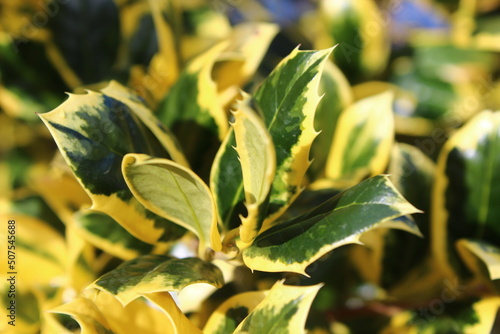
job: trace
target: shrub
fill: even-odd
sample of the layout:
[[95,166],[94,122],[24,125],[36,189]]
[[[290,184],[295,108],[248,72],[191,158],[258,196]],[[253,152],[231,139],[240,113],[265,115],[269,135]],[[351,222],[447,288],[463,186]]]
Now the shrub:
[[[377,5],[371,0],[296,2],[286,17],[259,2],[94,1],[53,1],[38,3],[25,2],[3,6],[0,57],[3,142],[1,220],[5,223],[2,240],[3,309],[8,311],[1,330],[25,333],[337,333],[487,333],[493,328],[500,301],[498,294],[499,233],[497,208],[500,119],[496,110],[496,40],[488,18],[498,16],[488,5],[471,8],[466,2],[422,5],[404,1]],[[410,30],[405,15],[421,11],[435,21],[420,31]],[[282,24],[257,22],[263,14]],[[461,22],[474,22],[477,30],[467,30]],[[456,13],[456,22],[450,23],[445,13]],[[234,22],[244,13],[247,22]],[[311,10],[303,15],[298,4]]]

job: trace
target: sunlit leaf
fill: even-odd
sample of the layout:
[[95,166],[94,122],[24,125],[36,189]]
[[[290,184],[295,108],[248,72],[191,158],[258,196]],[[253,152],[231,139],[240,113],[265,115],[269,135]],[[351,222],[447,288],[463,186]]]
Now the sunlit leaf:
[[452,38],[455,43],[462,48],[469,48],[490,51],[500,51],[499,45],[500,39],[498,19],[497,15],[491,15],[499,4],[494,1],[482,1],[462,0],[458,2],[459,6],[453,23]]
[[[399,282],[404,275],[418,262],[419,258],[413,260],[410,256],[414,255],[415,249],[422,249],[417,247],[410,248],[413,239],[419,240],[422,236],[418,226],[411,217],[403,216],[392,221],[388,221],[378,228],[365,232],[359,239],[361,246],[351,248],[351,260],[366,281],[385,287],[391,287],[395,282]],[[405,260],[403,265],[398,268],[394,268],[394,263],[399,263]]]
[[208,187],[194,172],[170,160],[154,158],[146,155],[130,154],[124,157],[122,167],[125,180],[131,191],[140,203],[153,212],[180,225],[196,234],[200,241],[199,251],[202,256],[208,246],[216,250],[221,250],[221,243],[218,229],[215,203]]
[[[0,331],[3,333],[14,333],[27,334],[36,333],[40,331],[42,313],[40,307],[39,302],[36,296],[27,284],[23,284],[19,279],[20,275],[14,275],[15,280],[10,282],[11,275],[2,275],[0,283],[0,291],[4,297],[0,299],[0,305],[4,311],[4,320],[0,325]],[[16,287],[12,289],[12,283]],[[13,302],[16,304],[11,304]]]
[[178,291],[188,285],[196,283],[207,283],[217,287],[221,287],[223,283],[222,273],[219,268],[212,264],[204,261],[198,258],[190,258],[178,259],[167,256],[159,255],[145,255],[132,260],[125,262],[116,269],[105,274],[95,281],[92,286],[101,290],[106,291],[114,295],[124,305],[126,305],[143,294],[147,293],[167,291]]
[[326,177],[333,179],[348,179],[354,184],[366,177],[380,174],[384,172],[388,164],[394,138],[394,121],[392,111],[392,93],[382,93],[356,102],[345,110],[340,116],[334,137],[326,167]]
[[189,63],[176,82],[171,88],[159,106],[157,112],[157,116],[167,127],[174,128],[177,122],[182,122],[193,121],[215,134],[221,139],[223,139],[228,130],[229,124],[225,113],[218,100],[218,96],[216,83],[212,80],[211,73],[212,69],[217,58],[221,52],[228,44],[222,42],[194,59]]
[[437,168],[437,174],[433,192],[432,215],[432,239],[433,255],[440,265],[441,269],[449,275],[454,276],[454,270],[460,270],[454,250],[455,241],[462,238],[469,238],[486,241],[494,245],[498,244],[500,233],[498,222],[500,218],[500,208],[497,204],[497,200],[500,196],[500,156],[499,152],[500,148],[500,113],[496,112],[484,111],[476,116],[454,134],[445,144],[439,156]]
[[246,292],[238,294],[228,299],[223,303],[212,313],[203,330],[204,334],[221,334],[232,333],[238,326],[254,309],[267,295],[267,291],[254,291],[250,292]]
[[480,275],[482,274],[482,269],[478,262],[479,259],[486,267],[491,280],[495,280],[500,278],[500,249],[497,247],[487,242],[468,239],[461,239],[457,241],[456,247],[462,259],[471,270]]
[[267,212],[267,206],[269,199],[268,195],[275,176],[276,166],[276,153],[274,147],[273,141],[262,120],[249,105],[249,96],[245,96],[245,100],[241,101],[237,104],[236,109],[233,113],[234,117],[233,126],[236,143],[236,149],[241,166],[243,178],[243,187],[245,195],[245,203],[247,210],[247,216],[241,217],[242,223],[240,230],[240,237],[243,242],[248,243],[252,241],[260,230],[262,222]]
[[316,208],[290,220],[276,225],[258,236],[250,247],[243,250],[243,260],[248,267],[254,270],[274,272],[287,271],[307,275],[305,270],[307,266],[325,254],[336,248],[347,244],[358,243],[361,235],[365,232],[379,227],[399,228],[419,234],[416,224],[410,225],[405,221],[395,222],[395,218],[414,213],[419,211],[404,199],[385,176],[378,176],[369,179],[351,188],[328,200]]
[[284,285],[282,281],[278,281],[271,289],[268,294],[242,322],[233,333],[278,333],[297,334],[305,332],[305,322],[311,305],[318,291],[323,285],[303,286],[292,286]]
[[313,160],[309,172],[315,178],[324,174],[324,170],[337,125],[338,119],[342,111],[346,109],[353,101],[353,96],[351,89],[347,80],[339,69],[333,63],[328,61],[325,66],[321,79],[319,92],[323,95],[316,112],[314,125],[316,130],[320,132],[316,139],[315,139],[311,148],[311,157]]
[[135,114],[155,136],[158,140],[168,152],[172,159],[182,165],[188,167],[189,165],[183,153],[177,140],[168,128],[163,125],[151,112],[140,98],[133,94],[126,88],[115,81],[111,81],[108,86],[101,90],[102,93],[111,97],[129,106]]
[[175,303],[167,298],[172,298],[169,294],[162,295],[164,300],[163,304],[168,303],[168,308],[160,310],[151,306],[145,299],[137,299],[124,306],[115,298],[107,293],[104,292],[90,293],[86,296],[78,297],[72,301],[49,311],[53,313],[69,315],[76,320],[81,329],[81,333],[96,334],[116,334],[139,333],[154,334],[163,332],[168,333],[182,333],[182,331],[178,331],[177,324],[173,322],[171,315],[165,313],[165,311],[176,312]]
[[90,207],[91,201],[88,195],[77,181],[73,175],[57,172],[48,172],[44,176],[34,180],[32,184],[35,189],[44,199],[51,208],[66,225],[70,224],[75,209]]
[[462,333],[467,334],[486,333],[490,333],[494,324],[497,311],[500,305],[500,298],[496,297],[486,298],[473,302],[461,301],[456,301],[458,296],[447,290],[445,297],[448,302],[435,298],[437,306],[443,304],[442,311],[438,312],[432,312],[432,308],[422,308],[400,313],[392,318],[390,325],[380,332],[382,334],[413,333],[420,333],[424,334],[439,333]]
[[166,315],[170,321],[171,326],[174,327],[174,331],[168,331],[168,333],[177,334],[189,333],[192,334],[202,334],[201,330],[196,327],[180,310],[170,294],[166,292],[162,292],[158,293],[144,294],[144,297],[159,308]]
[[319,15],[323,22],[325,31],[316,42],[315,48],[322,48],[327,45],[340,44],[334,55],[335,62],[350,79],[358,81],[363,78],[369,77],[381,72],[385,67],[388,57],[389,46],[386,31],[379,22],[384,22],[376,3],[372,0],[340,0],[336,1],[322,0],[319,7]]
[[214,79],[217,83],[219,91],[223,91],[233,86],[242,88],[243,86],[254,74],[272,40],[278,31],[278,27],[274,24],[257,22],[248,22],[235,26],[229,38],[229,46],[222,52],[218,61],[214,69]]
[[366,247],[353,247],[352,252],[354,263],[364,278],[383,287],[388,288],[398,283],[428,255],[420,250],[428,248],[429,241],[431,189],[433,184],[435,167],[433,162],[416,147],[406,144],[397,143],[393,147],[388,172],[394,185],[409,202],[424,212],[413,217],[423,237],[407,233],[398,229],[377,229],[366,233],[361,240]]
[[[3,111],[11,117],[21,119],[27,121],[36,121],[36,112],[44,112],[49,109],[56,107],[65,96],[57,91],[65,88],[57,76],[56,72],[51,65],[42,46],[38,43],[20,44],[10,35],[2,31],[0,34],[0,70],[1,76],[0,83],[0,105]],[[20,47],[22,47],[23,55],[30,54],[32,58],[20,57]],[[11,15],[10,20],[20,20],[28,19],[28,17],[14,19]],[[2,21],[5,27],[7,19],[2,17]],[[36,67],[36,72],[32,69]]]
[[[64,256],[66,249],[64,237],[48,224],[36,218],[21,214],[0,214],[1,224],[3,230],[2,235],[5,239],[4,246],[0,251],[5,260],[0,265],[2,273],[15,272],[21,273],[24,284],[43,285],[51,283],[58,286],[65,284],[65,272],[66,260]],[[12,254],[15,255],[12,263],[8,263],[7,259],[12,258]],[[8,239],[8,236],[15,236],[12,238]]]
[[176,1],[147,1],[150,6],[158,42],[159,49],[158,53],[153,56],[149,65],[148,74],[152,80],[156,83],[150,91],[154,97],[156,102],[160,101],[169,88],[178,78],[180,70],[180,61],[177,53],[179,41],[176,40],[175,29],[172,25],[172,18],[181,14]]
[[218,151],[212,166],[210,176],[210,187],[213,193],[217,208],[219,219],[223,224],[225,231],[238,227],[240,222],[238,214],[244,201],[243,180],[241,165],[238,159],[238,155],[234,148],[236,144],[235,135],[232,129],[231,129],[221,145]]
[[129,260],[141,255],[151,252],[153,248],[152,244],[147,244],[136,238],[128,232],[125,229],[109,216],[100,212],[92,210],[79,210],[74,215],[72,225],[80,236],[87,240],[98,248],[122,259]]
[[276,149],[276,175],[271,190],[268,216],[264,222],[263,229],[267,228],[278,216],[282,214],[291,203],[301,192],[303,185],[303,178],[310,164],[309,154],[312,143],[318,133],[314,128],[314,117],[320,98],[318,94],[319,85],[324,65],[333,50],[332,48],[318,51],[300,51],[296,49],[280,63],[261,85],[254,96],[265,123],[272,138]]
[[154,243],[160,240],[170,240],[178,238],[184,232],[180,227],[157,216],[148,211],[134,199],[125,182],[121,173],[121,160],[126,153],[146,153],[161,157],[168,157],[168,153],[161,143],[140,120],[133,111],[134,105],[130,106],[104,94],[89,91],[86,95],[71,95],[64,103],[54,110],[40,116],[49,129],[66,161],[92,200],[92,209],[103,212],[109,215],[133,235],[144,242]]
[[[332,49],[317,51],[300,51],[296,49],[281,62],[261,85],[254,96],[257,111],[262,115],[266,127],[272,138],[276,152],[276,173],[271,190],[267,217],[264,222],[262,229],[266,229],[291,203],[300,193],[304,176],[310,164],[309,153],[311,145],[317,134],[313,126],[314,116],[319,99],[318,88],[323,66]],[[235,212],[240,214],[241,204],[244,199],[242,175],[236,152],[232,149],[236,144],[233,132],[229,132],[219,150],[215,159],[211,172],[211,188],[215,195],[220,218],[226,229],[234,228]]]

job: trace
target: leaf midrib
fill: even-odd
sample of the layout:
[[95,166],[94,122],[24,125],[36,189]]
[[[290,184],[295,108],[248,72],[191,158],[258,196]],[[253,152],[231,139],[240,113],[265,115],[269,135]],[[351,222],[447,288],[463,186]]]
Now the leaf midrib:
[[202,244],[205,244],[206,241],[205,238],[201,224],[191,203],[185,193],[181,187],[172,171],[168,170],[176,185],[184,200],[188,205],[188,207],[194,219],[198,233],[198,236]]

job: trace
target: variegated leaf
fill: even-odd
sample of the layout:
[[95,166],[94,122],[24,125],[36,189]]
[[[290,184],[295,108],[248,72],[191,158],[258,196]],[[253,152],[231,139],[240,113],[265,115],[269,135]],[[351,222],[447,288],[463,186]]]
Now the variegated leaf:
[[166,292],[161,292],[155,293],[144,294],[145,298],[159,308],[170,321],[170,324],[173,328],[173,330],[167,330],[163,328],[161,330],[166,332],[164,333],[181,334],[187,333],[192,334],[202,334],[202,331],[198,328],[183,314],[170,294]]
[[233,112],[234,118],[233,126],[236,143],[236,149],[241,165],[243,180],[243,187],[245,195],[245,204],[247,209],[247,213],[246,217],[241,216],[240,237],[242,242],[249,243],[253,240],[259,231],[264,218],[267,212],[267,207],[269,199],[268,195],[275,176],[276,166],[276,153],[274,147],[273,141],[262,120],[249,105],[250,101],[250,96],[244,96],[244,100],[239,102],[236,106],[236,110]]
[[[318,33],[315,47],[320,48],[339,43],[339,47],[334,54],[334,61],[351,80],[358,81],[364,78],[369,77],[381,72],[385,67],[389,54],[389,47],[385,29],[378,25],[383,21],[375,0],[338,0],[334,1],[322,0],[319,2],[320,16],[324,25],[324,32]],[[377,24],[377,28],[372,27]]]
[[[24,284],[20,279],[21,275],[15,275],[15,282],[9,280],[11,276],[3,272],[0,278],[0,292],[4,297],[0,299],[0,307],[5,310],[2,323],[0,323],[0,333],[21,333],[19,334],[30,333],[36,333],[40,332],[42,312],[39,301],[35,293],[30,289],[29,284]],[[10,285],[14,283],[15,289]],[[11,304],[12,300],[16,304]]]
[[90,210],[81,210],[74,213],[72,225],[80,237],[89,242],[98,248],[114,256],[127,260],[135,258],[141,255],[150,253],[153,249],[152,245],[143,242],[132,235],[128,232],[111,217],[98,211]]
[[[0,263],[0,268],[4,274],[11,271],[22,273],[22,277],[23,283],[33,286],[40,285],[48,285],[49,282],[57,286],[63,285],[65,281],[66,260],[64,256],[66,252],[66,245],[63,236],[47,223],[36,218],[21,214],[0,214],[2,233],[5,242],[0,250],[0,254],[5,260]],[[7,260],[13,256],[8,256],[9,251],[15,253],[18,260],[14,259],[13,270]],[[10,229],[16,232],[14,234],[9,234]],[[14,238],[8,238],[8,236],[14,236]],[[14,247],[9,249],[9,245]]]
[[199,251],[202,258],[208,246],[217,251],[221,249],[221,242],[217,224],[216,207],[209,188],[194,172],[170,160],[154,158],[146,155],[128,154],[123,158],[122,169],[127,184],[137,200],[149,210],[180,225],[196,234],[200,240]]
[[178,52],[178,42],[175,35],[175,26],[172,26],[172,21],[174,21],[176,16],[181,15],[178,4],[174,1],[151,1],[149,3],[157,37],[159,51],[153,57],[150,62],[148,70],[148,77],[144,79],[154,80],[155,84],[150,91],[156,102],[161,100],[170,87],[179,77],[179,70],[180,64]]
[[[409,270],[413,269],[415,264],[419,261],[406,261],[407,257],[414,256],[415,249],[410,246],[414,238],[418,240],[423,238],[418,226],[410,216],[402,216],[394,220],[383,223],[375,229],[365,232],[360,238],[360,242],[362,246],[353,247],[350,253],[352,262],[366,281],[385,287],[391,287],[395,282],[399,282]],[[395,263],[399,263],[403,258],[406,265],[401,265],[397,268],[393,267]],[[406,247],[407,243],[409,247],[407,252]]]
[[218,90],[222,92],[232,87],[242,88],[245,83],[253,76],[258,67],[272,40],[278,32],[278,26],[270,23],[256,22],[247,22],[235,26],[229,38],[229,45],[221,54],[214,68],[214,79],[217,83]]
[[326,176],[331,179],[336,180],[349,179],[352,184],[356,184],[365,177],[377,175],[383,173],[387,167],[394,139],[394,122],[392,108],[392,94],[387,92],[360,100],[353,104],[342,113],[339,119],[330,152],[326,167]]
[[457,241],[456,246],[461,258],[470,269],[475,273],[479,275],[483,275],[482,266],[477,262],[481,262],[485,265],[491,280],[495,280],[500,278],[500,248],[485,241],[474,240],[470,239],[461,239]]
[[414,268],[416,263],[420,263],[428,253],[420,251],[428,248],[429,243],[430,215],[430,196],[434,178],[435,166],[431,159],[422,153],[418,148],[406,144],[396,143],[393,147],[388,172],[394,185],[409,202],[424,212],[414,216],[415,222],[424,237],[420,237],[395,229],[378,229],[366,233],[361,240],[366,247],[353,247],[352,252],[354,263],[364,278],[385,288],[389,288],[398,283]]
[[[419,309],[400,313],[393,317],[389,326],[380,332],[383,334],[408,333],[420,333],[424,334],[439,333],[462,333],[467,334],[490,333],[492,329],[500,303],[500,298],[496,297],[485,298],[474,302],[460,301],[456,301],[458,297],[455,291],[451,291],[446,288],[442,294],[446,300],[438,299],[431,301],[430,308],[424,307],[420,307]],[[439,307],[440,312],[431,312]],[[444,306],[436,306],[432,309],[432,305],[442,305]]]
[[[146,153],[161,157],[168,157],[168,152],[134,112],[134,105],[127,105],[105,94],[93,92],[82,95],[70,95],[69,99],[53,111],[40,116],[50,131],[66,161],[92,200],[92,209],[106,213],[137,238],[148,243],[177,239],[185,232],[180,227],[148,211],[133,198],[121,174],[121,160],[126,153]],[[140,114],[146,112],[141,109]]]
[[406,201],[394,187],[386,176],[378,176],[367,180],[351,188],[328,200],[316,208],[288,221],[276,225],[258,236],[250,247],[243,250],[243,260],[248,267],[254,270],[274,272],[287,271],[307,275],[305,270],[307,266],[325,254],[340,246],[353,243],[359,243],[359,238],[365,232],[380,227],[400,228],[419,234],[416,225],[408,225],[394,220],[399,217],[419,212],[416,208]]
[[292,286],[284,285],[282,281],[278,281],[271,289],[268,294],[242,322],[233,333],[265,333],[288,334],[300,334],[305,333],[305,324],[309,309],[317,293],[323,285],[303,286]]
[[[268,213],[261,229],[266,229],[291,203],[299,194],[303,186],[303,177],[310,164],[309,153],[311,145],[317,134],[313,126],[315,111],[320,99],[318,95],[318,86],[324,63],[333,49],[317,51],[300,51],[296,49],[281,62],[261,85],[254,96],[258,112],[262,115],[265,125],[273,140],[276,152],[276,174],[271,189]],[[238,210],[243,198],[243,192],[241,170],[236,154],[231,149],[235,145],[234,134],[230,132],[219,150],[211,172],[211,185],[215,195],[222,222],[227,229],[234,226],[234,212]]]
[[266,296],[269,293],[266,291],[252,291],[238,294],[228,299],[219,306],[212,314],[208,320],[203,330],[203,334],[221,334],[232,333],[237,327],[254,309]]
[[445,144],[439,155],[436,180],[433,191],[432,216],[432,244],[433,254],[443,271],[450,276],[455,276],[460,267],[454,249],[455,241],[462,238],[470,238],[486,241],[496,245],[500,239],[500,207],[497,203],[500,193],[500,112],[484,111],[473,118],[454,134]]
[[190,167],[177,140],[168,128],[159,121],[151,112],[140,98],[132,93],[125,87],[113,80],[109,84],[108,86],[101,90],[102,93],[119,101],[132,108],[134,113],[146,126],[155,136],[158,140],[168,152],[172,159],[178,163],[186,167]]
[[67,248],[66,253],[68,284],[77,291],[81,291],[82,290],[97,278],[97,274],[101,269],[99,259],[108,256],[107,254],[102,254],[98,255],[94,246],[89,242],[80,236],[73,225],[68,225],[65,232]]
[[220,43],[191,61],[175,83],[171,88],[158,108],[157,113],[158,118],[168,127],[175,127],[175,124],[180,121],[193,121],[217,135],[222,140],[225,136],[228,130],[229,124],[225,113],[218,99],[217,87],[211,76],[212,69],[217,58],[223,50],[227,47],[227,43]]
[[48,172],[41,177],[33,180],[32,185],[35,190],[42,196],[45,201],[63,222],[67,227],[71,222],[75,209],[86,208],[91,207],[91,201],[89,197],[73,175],[69,172],[56,171],[54,172]]
[[50,310],[51,313],[62,314],[69,315],[76,320],[81,329],[81,333],[96,334],[111,334],[144,333],[148,334],[161,333],[184,333],[180,330],[186,326],[178,328],[178,325],[183,326],[182,322],[178,324],[173,321],[181,318],[173,319],[172,315],[166,314],[166,310],[174,315],[179,312],[174,303],[171,296],[167,294],[159,294],[164,301],[158,305],[161,309],[152,306],[145,299],[137,299],[124,306],[114,297],[107,293],[103,292],[92,293],[93,291],[83,296],[79,297],[68,303]]
[[231,128],[219,149],[214,160],[210,174],[210,187],[213,193],[216,204],[219,221],[222,222],[223,227],[226,232],[239,226],[240,222],[239,215],[241,212],[244,199],[243,178],[241,166],[236,150],[234,150],[236,143],[234,131]]
[[49,312],[68,315],[78,322],[78,324],[82,333],[95,334],[114,334],[108,322],[94,303],[89,299],[82,297],[77,297],[76,299],[52,310]]
[[275,146],[276,152],[276,175],[272,187],[268,214],[263,226],[263,230],[269,227],[274,220],[285,211],[291,203],[300,193],[303,188],[303,178],[310,164],[309,154],[312,143],[318,133],[314,128],[314,118],[317,106],[320,100],[318,93],[319,84],[324,65],[334,48],[317,51],[301,51],[297,48],[279,64],[261,85],[255,94],[255,99]]
[[311,150],[311,157],[313,160],[308,174],[314,179],[323,176],[325,167],[330,149],[333,142],[334,133],[337,128],[338,119],[342,111],[352,104],[353,100],[353,94],[347,80],[340,70],[331,61],[327,61],[321,78],[320,87],[320,92],[323,96],[319,104],[316,112],[314,125],[316,130],[320,132],[314,141]]
[[95,281],[91,286],[114,295],[124,305],[126,305],[143,294],[147,293],[167,291],[178,291],[188,285],[196,283],[205,283],[213,285],[217,287],[221,287],[223,283],[223,278],[222,273],[219,268],[212,264],[197,258],[190,258],[178,259],[167,256],[159,255],[145,255],[123,263],[116,269],[105,274]]

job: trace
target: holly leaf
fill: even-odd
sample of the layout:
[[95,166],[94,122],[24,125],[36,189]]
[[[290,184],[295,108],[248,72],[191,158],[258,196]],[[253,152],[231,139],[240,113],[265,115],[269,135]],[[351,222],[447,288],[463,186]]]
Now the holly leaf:
[[243,179],[243,187],[245,195],[245,205],[247,209],[247,213],[246,217],[241,216],[242,224],[240,228],[240,237],[243,242],[250,243],[255,237],[259,231],[264,218],[267,212],[267,206],[269,199],[268,195],[272,185],[275,176],[276,166],[276,153],[274,147],[273,141],[262,120],[249,105],[249,96],[245,96],[245,99],[237,104],[236,109],[233,113],[234,117],[233,128],[237,146],[235,148],[237,152],[241,167]]
[[310,286],[292,286],[284,285],[282,281],[278,281],[270,290],[266,297],[242,322],[233,333],[276,333],[301,334],[305,332],[305,324],[309,309],[317,293],[322,286],[321,284]]
[[[156,138],[153,132],[160,133],[161,129],[152,131],[140,120],[148,111],[134,103],[129,103],[130,97],[125,97],[123,92],[118,100],[104,93],[90,92],[83,95],[72,95],[56,109],[40,116],[54,138],[65,160],[93,202],[91,209],[108,214],[131,234],[142,241],[153,244],[159,241],[166,241],[179,238],[184,232],[180,227],[148,211],[132,196],[121,173],[121,160],[128,153],[145,153],[160,157],[171,157],[163,141]],[[107,90],[118,91],[115,85]]]
[[358,243],[361,235],[365,232],[382,227],[398,228],[419,234],[417,226],[405,220],[394,220],[399,217],[419,212],[416,208],[406,201],[394,187],[386,176],[376,176],[361,183],[333,197],[314,209],[290,220],[276,225],[261,234],[256,238],[251,246],[242,251],[243,260],[247,266],[253,270],[276,272],[286,271],[299,273],[307,276],[305,269],[310,264],[325,254],[336,248],[347,244]]
[[193,232],[198,236],[200,243],[199,247],[200,255],[203,257],[207,247],[211,247],[215,250],[221,250],[221,243],[218,228],[215,204],[208,186],[192,171],[170,160],[154,158],[146,155],[129,154],[124,157],[122,167],[125,180],[137,200],[149,210]]
[[191,258],[177,259],[169,256],[159,255],[145,255],[132,260],[126,261],[114,270],[110,271],[99,278],[89,286],[109,293],[113,295],[125,306],[143,294],[156,292],[169,291],[179,291],[188,285],[198,283],[206,283],[220,288],[224,282],[221,270],[214,265],[198,258]]

